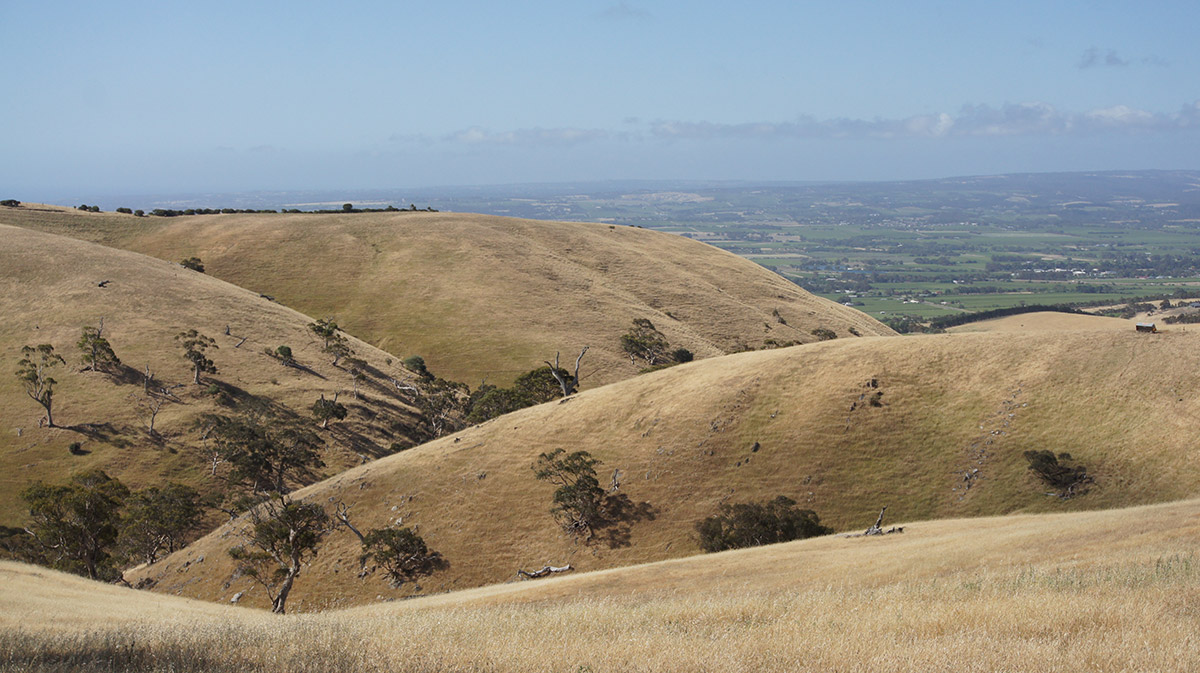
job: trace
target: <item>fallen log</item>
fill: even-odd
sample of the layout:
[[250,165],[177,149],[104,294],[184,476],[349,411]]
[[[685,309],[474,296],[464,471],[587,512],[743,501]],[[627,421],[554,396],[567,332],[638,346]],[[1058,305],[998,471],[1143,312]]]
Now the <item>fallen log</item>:
[[548,565],[539,570],[531,572],[520,569],[517,572],[517,577],[525,579],[534,579],[544,577],[551,574],[566,572],[572,570],[572,565],[568,565],[561,567],[556,567]]

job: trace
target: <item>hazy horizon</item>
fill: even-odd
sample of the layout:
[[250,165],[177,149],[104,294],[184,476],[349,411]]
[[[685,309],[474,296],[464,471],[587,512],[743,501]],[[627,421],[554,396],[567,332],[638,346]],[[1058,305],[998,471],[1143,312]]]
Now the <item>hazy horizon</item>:
[[1191,35],[1200,7],[1180,0],[1144,6],[1110,2],[1031,3],[756,3],[737,8],[712,2],[448,3],[414,7],[367,0],[337,5],[210,3],[185,7],[150,3],[5,3],[0,20],[12,29],[0,49],[9,66],[0,78],[8,95],[0,107],[5,160],[0,166],[2,198],[44,200],[106,195],[422,189],[461,186],[638,180],[813,182],[899,180],[1002,173],[1200,168],[1200,49]]

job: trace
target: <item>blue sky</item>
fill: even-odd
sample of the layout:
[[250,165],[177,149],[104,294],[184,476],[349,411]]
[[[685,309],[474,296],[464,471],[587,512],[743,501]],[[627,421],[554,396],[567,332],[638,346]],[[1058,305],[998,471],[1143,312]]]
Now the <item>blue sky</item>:
[[1,4],[0,77],[0,197],[30,200],[93,194],[314,189],[352,189],[624,179],[875,180],[1024,171],[1200,168],[1200,2],[1103,2],[724,2],[369,2],[59,2],[7,0]]

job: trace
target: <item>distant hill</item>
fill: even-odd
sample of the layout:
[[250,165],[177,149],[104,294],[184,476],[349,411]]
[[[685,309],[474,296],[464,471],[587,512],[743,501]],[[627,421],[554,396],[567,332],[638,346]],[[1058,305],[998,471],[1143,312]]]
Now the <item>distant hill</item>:
[[[14,525],[23,521],[19,491],[34,480],[63,481],[71,472],[100,467],[135,488],[175,479],[205,489],[212,485],[199,433],[191,431],[192,422],[204,413],[235,414],[257,404],[275,407],[281,415],[311,420],[310,409],[319,396],[339,394],[350,413],[346,420],[320,432],[326,442],[327,475],[386,453],[394,441],[409,446],[424,439],[423,418],[385,377],[410,375],[396,364],[388,366],[389,355],[352,338],[352,347],[374,368],[361,386],[365,394],[355,401],[351,375],[321,352],[322,342],[306,327],[313,319],[218,279],[172,263],[71,238],[0,224],[0,375],[0,523]],[[23,345],[52,344],[67,363],[50,372],[58,382],[54,395],[55,428],[38,427],[44,409],[27,396],[15,374]],[[104,334],[124,366],[112,375],[83,370],[77,343],[85,326],[97,326],[103,318]],[[191,369],[173,337],[192,328],[216,340],[217,350],[208,353],[220,371],[194,386]],[[142,377],[149,366],[157,386],[169,387],[175,398],[165,400],[154,425],[159,437],[149,436]],[[304,369],[288,367],[264,353],[287,344]],[[84,455],[69,455],[68,446],[80,442]]]
[[[891,521],[1029,512],[1116,507],[1195,496],[1200,485],[1200,459],[1191,428],[1200,411],[1200,330],[1148,335],[1131,330],[977,334],[849,339],[716,358],[657,372],[514,413],[336,476],[301,492],[315,502],[348,504],[359,528],[412,525],[451,562],[449,569],[420,584],[424,593],[509,581],[518,570],[570,563],[580,570],[594,570],[695,554],[699,549],[693,525],[725,503],[759,501],[786,494],[839,530],[866,528],[885,504]],[[531,468],[539,452],[586,450],[601,460],[599,480],[642,512],[583,545],[566,538],[550,516],[552,486],[535,480]],[[131,573],[132,580],[157,581],[156,590],[220,601],[249,588],[248,580],[237,580],[225,551],[234,541],[228,525],[158,565]],[[295,588],[296,609],[322,609],[368,602],[378,595],[404,595],[385,590],[379,579],[357,577],[358,540],[345,531],[334,534]],[[1023,453],[1043,450],[1068,454],[1096,480],[1088,493],[1063,501],[1033,475]],[[261,606],[263,596],[250,593],[246,598]]]
[[435,374],[477,387],[482,380],[502,385],[560,353],[571,361],[585,345],[591,347],[581,369],[585,389],[633,376],[640,368],[622,353],[618,340],[636,318],[649,318],[675,348],[688,348],[700,359],[777,343],[806,343],[818,340],[812,331],[823,328],[840,337],[895,334],[889,328],[860,312],[817,297],[746,259],[682,237],[637,228],[598,224],[551,222],[451,213],[269,214],[144,218],[109,213],[91,214],[65,208],[27,206],[0,209],[0,221],[85,239],[174,261],[194,256],[202,259],[209,274],[265,295],[313,317],[334,316],[347,331],[397,356],[422,355]]

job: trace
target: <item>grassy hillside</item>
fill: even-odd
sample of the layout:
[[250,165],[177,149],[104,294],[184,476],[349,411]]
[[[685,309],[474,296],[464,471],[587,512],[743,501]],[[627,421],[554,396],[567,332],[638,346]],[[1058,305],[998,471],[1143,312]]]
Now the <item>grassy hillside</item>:
[[[789,496],[839,529],[865,528],[884,504],[893,518],[919,520],[1016,512],[1106,508],[1184,498],[1200,492],[1200,461],[1193,431],[1200,412],[1200,331],[1175,330],[1154,336],[1121,331],[967,334],[903,338],[843,339],[787,349],[731,355],[661,371],[512,414],[332,478],[301,492],[317,503],[345,502],[361,530],[400,522],[413,526],[452,566],[421,584],[422,592],[467,588],[512,579],[517,570],[569,563],[584,571],[692,555],[699,551],[693,525],[723,504]],[[559,448],[588,451],[601,460],[599,479],[607,488],[615,478],[634,515],[583,545],[563,535],[549,514],[553,487],[535,480],[531,467],[539,453]],[[332,533],[316,562],[296,584],[294,609],[309,610],[357,604],[413,591],[392,591],[377,576],[358,577],[358,541],[347,531]],[[251,587],[248,579],[236,579],[225,551],[234,541],[228,526],[160,564],[132,575],[157,581],[158,590],[220,601]],[[1091,491],[1069,500],[1058,499],[1032,475],[1022,454],[1029,450],[1068,452],[1096,478]],[[245,600],[261,605],[263,597],[250,590]]]
[[[71,472],[100,467],[135,488],[172,479],[203,487],[211,484],[202,442],[190,425],[203,413],[235,414],[257,402],[275,406],[281,415],[310,419],[310,407],[321,394],[341,393],[350,417],[320,433],[327,442],[325,475],[385,453],[393,441],[414,443],[421,438],[420,417],[379,374],[371,374],[360,400],[353,399],[351,374],[332,365],[307,326],[312,319],[217,279],[161,260],[33,230],[0,225],[0,384],[0,522],[12,525],[22,521],[20,489],[36,480],[63,481]],[[23,345],[52,344],[68,363],[55,369],[54,419],[59,428],[38,427],[44,409],[27,396],[15,374]],[[84,326],[96,326],[103,317],[104,333],[124,366],[112,375],[84,370],[77,345]],[[216,339],[217,350],[209,352],[220,372],[205,377],[204,386],[193,385],[191,368],[173,337],[190,328]],[[176,398],[166,400],[155,422],[159,437],[150,437],[144,410],[143,372],[148,365],[158,385],[168,387]],[[373,367],[387,371],[387,354],[354,339],[352,345]],[[305,370],[285,366],[262,351],[288,344]],[[86,455],[69,455],[67,446],[79,441]],[[220,388],[217,396],[206,392],[213,382]]]
[[149,218],[33,206],[0,209],[0,222],[41,229],[141,252],[174,262],[195,255],[205,262],[207,273],[275,299],[310,316],[335,316],[347,331],[401,357],[420,353],[436,374],[476,386],[483,380],[503,385],[560,352],[572,359],[584,345],[592,347],[583,363],[584,387],[594,387],[631,376],[639,370],[620,350],[619,340],[635,318],[649,318],[676,348],[685,347],[701,358],[762,346],[767,342],[816,342],[812,330],[823,327],[842,337],[894,334],[889,328],[859,312],[812,295],[766,269],[733,254],[678,236],[634,228],[597,224],[550,222],[453,213],[381,213],[306,215],[268,214]]
[[910,523],[902,535],[853,539],[831,537],[608,571],[511,584],[314,615],[278,617],[257,611],[131,591],[14,563],[0,563],[0,670],[22,670],[22,664],[55,662],[82,671],[102,670],[97,662],[116,661],[131,671],[357,670],[372,671],[681,671],[999,671],[1192,671],[1200,667],[1196,636],[1200,629],[1200,565],[1194,542],[1200,535],[1200,501],[1191,501],[1122,510]]
[[1092,315],[1084,315],[1054,312],[1034,312],[969,323],[949,328],[947,331],[953,333],[980,332],[1030,332],[1039,331],[1104,330],[1133,331],[1138,321]]

